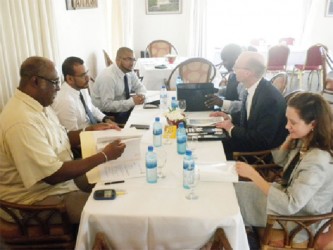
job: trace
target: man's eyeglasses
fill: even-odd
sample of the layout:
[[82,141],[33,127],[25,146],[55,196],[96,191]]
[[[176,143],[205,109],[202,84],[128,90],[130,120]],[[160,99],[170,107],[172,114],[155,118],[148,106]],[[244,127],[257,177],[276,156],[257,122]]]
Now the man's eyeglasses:
[[251,69],[247,67],[243,67],[235,66],[233,68],[234,72],[236,70],[242,69],[245,70],[249,70]]
[[89,77],[88,72],[88,71],[85,72],[79,75],[72,75],[73,77],[84,78]]
[[136,58],[128,57],[124,58],[121,59],[127,62],[130,62],[128,61],[132,62],[136,62]]
[[46,81],[52,84],[53,85],[55,86],[53,87],[58,87],[60,86],[60,82],[59,78],[57,79],[52,80],[39,75],[36,75],[37,77]]

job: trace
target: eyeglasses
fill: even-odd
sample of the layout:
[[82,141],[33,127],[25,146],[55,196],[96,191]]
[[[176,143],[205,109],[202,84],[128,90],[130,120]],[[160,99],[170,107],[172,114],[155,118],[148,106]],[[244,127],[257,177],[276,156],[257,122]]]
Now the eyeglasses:
[[131,62],[136,62],[136,58],[128,57],[124,58],[121,59],[128,62],[130,61]]
[[85,72],[79,75],[72,75],[73,77],[84,78],[89,77],[88,72],[88,71]]
[[60,86],[60,82],[59,78],[52,80],[39,75],[36,75],[37,77],[42,79],[50,83],[55,87],[59,87]]
[[246,67],[244,67],[235,66],[234,65],[233,70],[245,69],[243,70],[250,70],[250,68]]

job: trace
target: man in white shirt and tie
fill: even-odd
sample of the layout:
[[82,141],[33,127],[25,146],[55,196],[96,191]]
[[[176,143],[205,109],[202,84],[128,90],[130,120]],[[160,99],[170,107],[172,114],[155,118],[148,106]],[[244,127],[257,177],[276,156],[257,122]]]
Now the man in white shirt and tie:
[[[134,64],[136,60],[133,51],[125,46],[118,49],[116,57],[116,62],[103,70],[97,77],[91,91],[91,95],[93,104],[106,114],[114,116],[117,123],[126,123],[131,111],[135,105],[140,105],[144,103],[144,96],[146,92],[145,88],[138,78],[136,74],[133,70]],[[132,92],[136,93],[130,96],[131,91]]]
[[109,117],[104,114],[96,107],[92,104],[88,89],[88,85],[90,78],[83,60],[77,57],[69,57],[62,63],[62,72],[65,80],[52,105],[52,107],[55,111],[62,125],[69,131],[75,131],[80,129],[84,129],[89,126],[101,122],[113,123],[115,129],[120,129],[116,124],[112,122],[113,117]]

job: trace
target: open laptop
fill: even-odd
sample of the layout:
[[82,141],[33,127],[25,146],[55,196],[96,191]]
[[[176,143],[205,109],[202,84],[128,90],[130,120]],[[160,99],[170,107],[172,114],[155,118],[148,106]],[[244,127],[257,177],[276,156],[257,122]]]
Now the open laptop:
[[213,107],[209,108],[205,106],[206,97],[204,97],[208,94],[214,94],[215,90],[213,83],[185,83],[181,84],[177,84],[177,98],[178,100],[182,99],[186,100],[186,111],[204,111],[213,110]]

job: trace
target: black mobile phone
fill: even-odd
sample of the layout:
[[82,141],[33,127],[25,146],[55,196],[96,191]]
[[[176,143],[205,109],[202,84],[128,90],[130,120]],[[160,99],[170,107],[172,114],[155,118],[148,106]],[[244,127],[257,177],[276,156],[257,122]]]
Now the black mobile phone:
[[112,200],[116,198],[116,191],[113,189],[105,189],[101,190],[98,190],[94,191],[94,192],[93,196],[95,200]]
[[143,129],[147,130],[151,127],[149,125],[139,124],[131,124],[130,127],[135,127],[137,129]]

